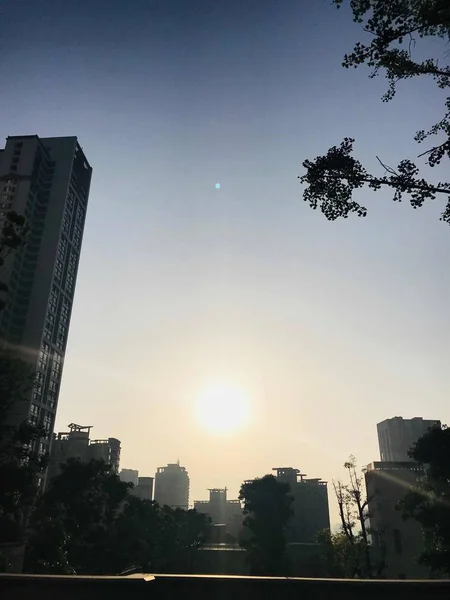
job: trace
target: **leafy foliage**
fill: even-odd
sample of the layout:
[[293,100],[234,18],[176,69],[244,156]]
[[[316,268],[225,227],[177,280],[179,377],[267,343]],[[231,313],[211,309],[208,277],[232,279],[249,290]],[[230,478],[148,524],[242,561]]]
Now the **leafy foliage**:
[[62,468],[62,472],[52,480],[49,490],[41,497],[31,520],[32,533],[26,559],[26,568],[29,572],[75,574],[118,574],[127,570],[162,572],[189,572],[196,551],[204,542],[207,535],[209,522],[207,517],[192,510],[187,511],[160,506],[155,502],[139,499],[129,494],[130,484],[124,482],[102,461],[81,462],[71,459]]
[[432,428],[419,439],[410,452],[410,457],[425,466],[425,477],[414,490],[408,493],[400,505],[404,518],[412,518],[419,522],[423,529],[425,536],[425,550],[419,560],[434,571],[443,572],[450,576],[450,430],[445,426],[437,426]]
[[[345,68],[356,67],[365,64],[372,69],[371,78],[384,71],[389,87],[381,100],[388,101],[394,97],[398,82],[423,75],[431,78],[439,88],[444,90],[450,87],[450,66],[441,64],[437,58],[431,58],[421,61],[413,61],[412,54],[418,38],[433,37],[448,41],[450,37],[450,8],[447,0],[349,0],[354,22],[361,24],[371,38],[370,44],[357,43],[350,54],[346,54],[342,63]],[[368,210],[353,199],[354,191],[366,185],[374,191],[386,186],[394,190],[393,200],[400,201],[406,193],[414,209],[418,208],[427,200],[434,200],[438,195],[447,198],[447,203],[440,219],[450,224],[450,182],[431,183],[419,175],[419,168],[410,159],[403,159],[395,169],[386,165],[377,157],[385,173],[380,176],[369,173],[358,160],[352,157],[354,139],[346,137],[342,143],[329,149],[326,155],[302,162],[307,173],[298,178],[306,187],[303,198],[314,209],[320,208],[327,219],[347,218],[351,212],[365,218]],[[446,98],[444,116],[428,130],[422,129],[416,132],[415,139],[419,144],[431,136],[438,136],[440,142],[418,156],[427,156],[426,163],[430,168],[436,166],[445,158],[450,158],[450,97]],[[339,8],[345,0],[334,0],[334,4]]]
[[267,475],[262,478],[258,478],[250,482],[245,482],[241,487],[239,499],[244,502],[244,519],[243,523],[246,534],[241,541],[241,545],[247,549],[252,575],[287,575],[288,563],[286,552],[286,530],[289,520],[293,513],[291,506],[293,498],[289,493],[289,485],[278,481],[273,475]]
[[45,466],[46,457],[39,456],[32,443],[45,433],[27,421],[17,421],[17,416],[23,415],[23,404],[28,405],[29,399],[34,381],[34,372],[27,364],[13,354],[1,350],[0,355],[0,542],[13,542],[21,540],[24,536],[27,519],[36,499],[38,476]]
[[319,533],[317,540],[321,548],[321,559],[324,565],[324,569],[327,577],[340,578],[353,578],[361,574],[361,569],[360,565],[364,563],[366,550],[364,542],[360,536],[356,537],[352,543],[343,531],[334,533],[327,529]]

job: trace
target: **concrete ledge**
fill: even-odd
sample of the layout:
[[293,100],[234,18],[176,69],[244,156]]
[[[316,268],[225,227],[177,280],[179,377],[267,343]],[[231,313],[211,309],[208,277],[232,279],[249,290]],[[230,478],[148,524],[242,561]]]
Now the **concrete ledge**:
[[410,600],[418,600],[450,597],[450,580],[419,580],[415,581],[307,579],[293,578],[265,578],[230,576],[137,574],[123,577],[103,577],[0,574],[0,597],[10,600],[48,600],[52,598],[63,598],[67,600],[113,600],[117,599],[126,600],[143,599],[168,600],[179,598],[183,600],[267,600],[271,599],[334,600],[341,598],[348,600],[374,599],[395,600],[406,597]]

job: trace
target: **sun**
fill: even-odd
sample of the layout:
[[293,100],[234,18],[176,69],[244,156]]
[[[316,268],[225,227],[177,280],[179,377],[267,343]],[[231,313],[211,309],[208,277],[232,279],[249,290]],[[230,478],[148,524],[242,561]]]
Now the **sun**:
[[200,394],[196,406],[196,413],[197,419],[202,426],[210,432],[217,433],[235,432],[244,428],[248,425],[250,414],[250,406],[248,397],[242,389],[226,383],[215,383],[204,388]]

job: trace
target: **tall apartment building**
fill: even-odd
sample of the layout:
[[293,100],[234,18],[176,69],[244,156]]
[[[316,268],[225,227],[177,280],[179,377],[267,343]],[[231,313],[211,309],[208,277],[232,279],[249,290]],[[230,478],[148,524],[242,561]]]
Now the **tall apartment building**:
[[189,476],[187,470],[178,463],[167,464],[167,466],[158,468],[155,477],[155,481],[154,500],[162,506],[167,505],[173,508],[181,508],[187,511],[189,504]]
[[9,255],[2,269],[1,278],[8,286],[6,306],[0,315],[0,343],[17,350],[36,371],[36,383],[28,404],[11,416],[17,422],[28,418],[45,429],[47,436],[39,442],[39,452],[48,452],[55,420],[74,295],[92,172],[76,137],[40,138],[36,135],[7,137],[5,148],[0,151],[0,226],[9,210],[25,216],[30,230],[26,246]]
[[85,462],[92,460],[101,460],[110,465],[115,473],[119,471],[121,445],[119,440],[115,438],[99,439],[90,439],[90,431],[93,426],[83,426],[71,423],[68,432],[62,432],[55,434],[51,448],[47,479],[49,481],[60,472],[60,465],[70,459],[76,459]]
[[311,479],[306,479],[306,475],[291,467],[278,467],[273,469],[276,473],[276,480],[288,483],[290,488],[290,493],[294,499],[292,506],[294,514],[290,521],[287,534],[287,541],[293,543],[311,543],[316,541],[317,534],[324,529],[330,529],[329,509],[327,483],[319,478]]
[[436,420],[426,420],[421,417],[415,417],[411,419],[404,419],[401,417],[394,417],[385,420],[377,424],[377,428],[381,461],[386,462],[403,462],[412,460],[408,457],[408,452],[411,448],[423,434],[427,432],[429,428],[435,425],[440,425],[440,421]]

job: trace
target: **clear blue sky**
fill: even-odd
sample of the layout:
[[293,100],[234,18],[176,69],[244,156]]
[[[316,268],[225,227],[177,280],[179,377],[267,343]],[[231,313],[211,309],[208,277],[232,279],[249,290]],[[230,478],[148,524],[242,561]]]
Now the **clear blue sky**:
[[[156,467],[179,458],[191,474],[191,499],[206,498],[206,488],[227,485],[234,497],[242,480],[290,464],[311,476],[336,477],[349,453],[355,453],[363,465],[378,458],[375,422],[396,415],[449,419],[449,277],[450,228],[437,220],[442,207],[436,202],[416,212],[406,203],[394,205],[385,194],[363,193],[370,217],[330,223],[303,203],[298,179],[303,159],[322,153],[347,135],[355,137],[358,155],[376,169],[376,154],[389,163],[419,154],[412,137],[416,129],[433,124],[442,115],[443,97],[428,82],[406,83],[392,103],[380,102],[386,81],[368,79],[366,69],[343,70],[341,58],[362,35],[345,8],[338,11],[322,0],[65,0],[4,0],[0,8],[0,136],[37,133],[41,136],[77,135],[94,172],[56,429],[61,430],[70,422],[94,425],[94,435],[122,439],[122,465],[152,476]],[[248,427],[225,434],[201,426],[193,416],[202,387],[218,379],[243,390],[252,406]]]

